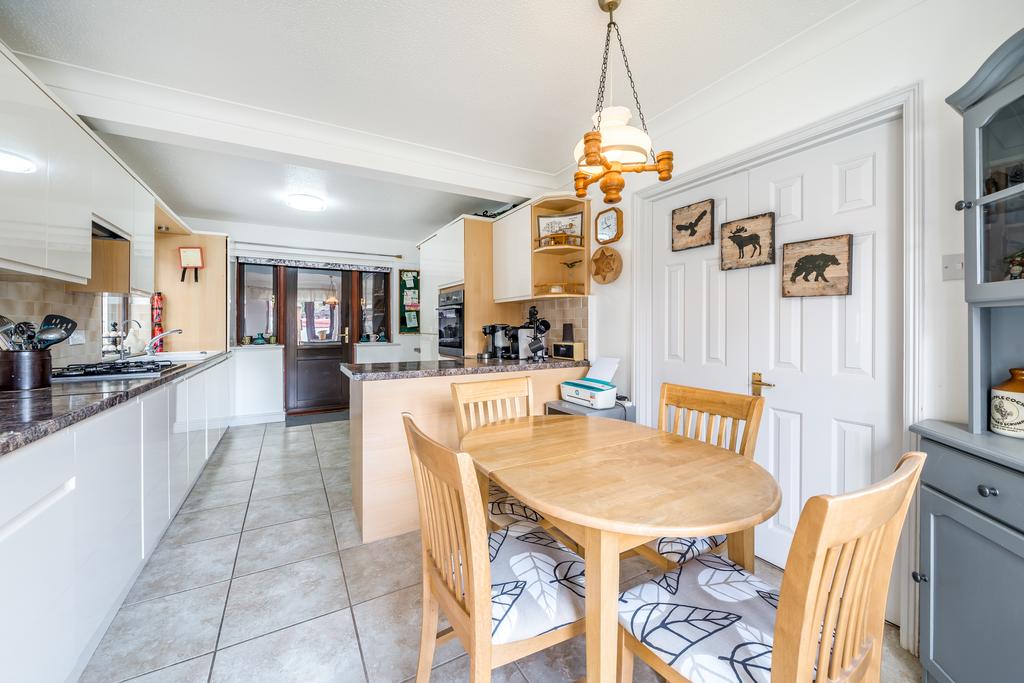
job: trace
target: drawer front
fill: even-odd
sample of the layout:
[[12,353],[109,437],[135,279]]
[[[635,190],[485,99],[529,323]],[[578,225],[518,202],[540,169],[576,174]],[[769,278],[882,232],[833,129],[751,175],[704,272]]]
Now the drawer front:
[[941,491],[1019,530],[1024,530],[1024,475],[930,440],[922,439],[922,448],[928,455],[922,476],[923,483]]

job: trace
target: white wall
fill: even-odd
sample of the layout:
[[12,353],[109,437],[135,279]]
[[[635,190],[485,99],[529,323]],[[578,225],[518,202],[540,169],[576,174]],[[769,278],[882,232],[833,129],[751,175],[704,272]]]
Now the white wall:
[[[399,269],[418,269],[419,253],[415,241],[405,241],[277,226],[241,223],[190,217],[184,219],[193,230],[226,233],[229,237],[229,256],[243,255],[380,265],[392,268],[391,287],[391,326],[394,345],[374,350],[372,356],[374,361],[393,361],[417,359],[420,335],[399,335],[398,275]],[[349,251],[396,255],[402,258],[347,255],[327,252],[322,250]],[[281,250],[277,251],[270,247],[246,247],[243,243],[280,246]]]
[[[952,206],[963,195],[962,118],[942,100],[962,85],[999,45],[1024,25],[1024,2],[1013,0],[864,0],[699,93],[679,94],[687,100],[649,124],[656,150],[674,150],[677,175],[917,82],[922,84],[924,136],[924,238],[925,294],[923,366],[925,415],[930,418],[967,420],[966,308],[962,281],[941,282],[941,254],[963,252],[963,218]],[[623,324],[623,316],[632,308],[631,236],[639,226],[631,225],[631,194],[657,180],[651,174],[629,177],[621,206],[627,218],[624,237],[617,245],[627,265],[617,283],[596,287],[591,307],[591,334],[601,355],[617,356],[625,361],[616,381],[629,390],[632,326]],[[596,186],[591,192],[594,214],[604,209]]]

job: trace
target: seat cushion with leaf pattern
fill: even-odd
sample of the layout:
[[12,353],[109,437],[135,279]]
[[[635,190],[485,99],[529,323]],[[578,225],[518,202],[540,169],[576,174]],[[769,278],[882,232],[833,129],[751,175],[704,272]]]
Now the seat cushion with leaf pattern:
[[659,538],[647,544],[661,556],[677,564],[682,564],[697,557],[701,554],[710,552],[723,545],[728,538],[725,534],[705,537],[665,537]]
[[712,554],[702,554],[677,568],[621,594],[619,604],[619,623],[638,640],[672,668],[694,683],[769,683],[771,676],[771,660],[775,620],[779,594],[774,588],[725,558]]
[[584,616],[584,600],[583,559],[565,547],[534,523],[520,521],[489,535],[492,602],[492,640],[496,645],[530,638],[575,622]]
[[490,482],[488,491],[490,519],[502,526],[524,521],[535,523],[539,523],[541,519],[539,513],[527,506],[495,483]]

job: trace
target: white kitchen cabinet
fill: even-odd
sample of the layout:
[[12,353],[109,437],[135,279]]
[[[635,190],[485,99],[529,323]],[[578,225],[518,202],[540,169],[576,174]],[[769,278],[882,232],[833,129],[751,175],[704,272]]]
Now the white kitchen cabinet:
[[173,515],[184,500],[190,488],[188,461],[188,396],[186,380],[174,380],[167,385],[168,395],[169,455],[169,490],[170,511]]
[[166,528],[171,516],[169,480],[170,430],[169,418],[171,393],[166,386],[144,394],[140,397],[142,426],[142,517],[143,547],[146,555],[152,552]]
[[207,447],[207,401],[206,396],[207,372],[192,375],[186,381],[188,399],[187,403],[188,409],[188,480],[189,488],[194,483],[204,468],[208,456]]
[[47,195],[46,270],[88,280],[91,274],[92,217],[91,212],[91,186],[89,182],[92,172],[91,153],[96,144],[71,117],[51,103],[47,115],[50,120],[47,171],[48,190]]
[[532,233],[531,210],[529,205],[524,205],[493,222],[493,255],[493,291],[494,301],[499,302],[533,299],[532,272]]
[[133,221],[131,243],[130,274],[130,285],[133,292],[147,294],[151,294],[154,290],[155,230],[155,201],[153,195],[143,186],[133,180]]
[[0,628],[0,659],[3,679],[13,681],[63,681],[76,663],[78,651],[75,633],[74,563],[76,483],[74,471],[74,437],[70,430],[64,430],[0,458]]
[[127,171],[102,148],[96,144],[91,154],[93,166],[92,211],[102,222],[117,229],[130,239],[133,235],[135,222],[134,215],[134,201],[136,182]]
[[420,244],[420,296],[421,300],[420,321],[422,334],[438,334],[436,310],[439,290],[446,286],[460,282],[464,279],[464,260],[465,246],[464,223],[463,219],[459,219],[441,228],[438,232]]
[[135,399],[76,424],[73,428],[75,443],[76,514],[74,527],[76,620],[78,643],[88,643],[106,628],[145,558],[142,543],[142,509],[141,404]]
[[232,381],[230,374],[232,361],[228,360],[213,367],[205,373],[207,412],[206,454],[208,459],[224,434],[230,419],[230,393]]

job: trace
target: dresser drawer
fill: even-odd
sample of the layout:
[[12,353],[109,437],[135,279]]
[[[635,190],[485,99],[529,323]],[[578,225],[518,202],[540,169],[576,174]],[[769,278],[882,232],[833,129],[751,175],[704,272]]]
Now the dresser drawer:
[[974,508],[1020,530],[1024,530],[1024,474],[1006,468],[927,439],[922,439],[921,447],[928,455],[922,476],[923,483],[965,503]]

